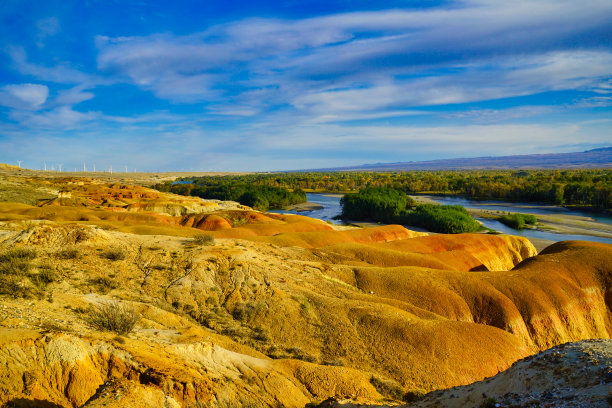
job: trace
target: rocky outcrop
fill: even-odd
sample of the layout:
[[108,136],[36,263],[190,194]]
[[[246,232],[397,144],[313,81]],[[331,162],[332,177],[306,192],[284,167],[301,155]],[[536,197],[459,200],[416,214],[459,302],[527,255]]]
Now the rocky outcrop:
[[180,224],[187,227],[196,228],[201,230],[210,231],[215,231],[227,229],[231,229],[232,225],[228,221],[228,220],[220,216],[215,214],[207,215],[199,214],[194,215],[189,215],[185,216],[181,219]]
[[9,235],[2,244],[9,245],[13,245],[17,244],[24,245],[41,245],[49,247],[55,246],[60,247],[64,247],[86,242],[107,244],[111,239],[109,234],[105,231],[97,227],[88,225],[61,225],[42,222],[30,226],[29,228]]
[[365,398],[371,401],[380,396],[362,373],[343,367],[323,367],[299,361],[272,361],[236,353],[208,343],[177,344],[166,346],[129,340],[125,343],[98,339],[89,339],[67,334],[43,334],[31,331],[1,329],[0,334],[0,365],[4,367],[0,382],[0,404],[16,404],[20,406],[93,407],[109,406],[114,407],[180,407],[197,405],[220,406],[227,402],[251,404],[281,405],[285,407],[301,408],[315,396],[321,398],[346,395],[356,399]]

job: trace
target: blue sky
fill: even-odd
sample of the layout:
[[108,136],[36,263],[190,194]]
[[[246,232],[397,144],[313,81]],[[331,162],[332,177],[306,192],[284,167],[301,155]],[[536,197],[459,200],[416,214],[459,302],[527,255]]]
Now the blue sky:
[[283,170],[458,157],[578,151],[612,145],[612,0],[550,0],[378,1],[350,0],[222,1],[52,1],[3,0],[0,12],[0,161],[37,169],[43,166],[72,170],[87,163],[88,169],[113,169],[210,171]]

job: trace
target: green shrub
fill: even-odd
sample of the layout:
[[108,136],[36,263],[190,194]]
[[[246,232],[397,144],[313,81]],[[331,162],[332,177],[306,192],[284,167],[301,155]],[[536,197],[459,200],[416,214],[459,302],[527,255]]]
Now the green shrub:
[[152,186],[161,191],[168,191],[176,194],[196,196],[207,199],[212,199],[238,201],[241,204],[249,206],[259,210],[264,211],[270,208],[283,208],[289,205],[294,204],[301,203],[306,201],[306,195],[301,189],[297,188],[290,189],[282,187],[255,184],[239,177],[227,176],[229,177],[198,177],[189,179],[193,182],[186,184],[178,183],[180,184],[164,183]]
[[537,218],[534,216],[529,214],[514,213],[508,214],[497,218],[497,220],[510,227],[515,229],[520,230],[524,229],[526,225],[535,225],[537,222]]
[[110,249],[102,252],[100,255],[102,257],[112,261],[123,260],[126,256],[125,252],[121,249],[116,248],[114,249]]
[[341,199],[342,211],[341,218],[355,220],[365,220],[418,226],[434,232],[445,233],[461,233],[472,232],[480,230],[481,226],[462,206],[449,206],[428,204],[418,205],[415,210],[411,211],[407,208],[414,205],[414,201],[401,191],[388,188],[367,188],[362,190],[357,194],[347,194]]
[[416,207],[414,211],[408,212],[397,219],[398,223],[409,225],[418,226],[434,232],[455,234],[473,232],[478,230],[482,227],[476,220],[471,217],[465,208],[458,206],[452,206],[428,204],[423,204]]
[[356,194],[346,194],[340,201],[342,208],[342,218],[353,220],[365,220],[387,222],[393,222],[394,219],[405,212],[406,207],[414,204],[413,200],[404,193],[400,191],[389,188],[366,188],[361,190]]
[[120,335],[127,335],[132,331],[140,319],[139,314],[131,308],[124,306],[117,302],[108,303],[91,307],[85,321],[90,324],[93,328],[104,331],[109,331],[114,332]]
[[214,245],[215,241],[214,235],[209,233],[200,233],[202,234],[198,234],[193,237],[193,242],[198,245],[202,246],[203,245]]

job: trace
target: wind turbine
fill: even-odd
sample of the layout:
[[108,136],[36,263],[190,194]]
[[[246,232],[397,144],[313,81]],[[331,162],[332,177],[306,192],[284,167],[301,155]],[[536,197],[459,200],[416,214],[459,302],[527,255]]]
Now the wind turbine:
[[128,173],[128,167],[126,164],[125,168],[125,172]]
[[109,172],[110,170],[110,174],[112,174],[112,165],[110,165]]
[[86,169],[86,164],[84,161],[83,166],[83,172],[84,172],[88,171]]
[[62,172],[62,168],[63,164],[58,164],[59,172]]
[[45,160],[44,163],[44,171],[47,171],[47,168]]
[[93,165],[93,170],[94,174],[96,172],[96,168],[94,163]]
[[18,163],[18,167],[21,168],[21,166],[22,160],[18,160],[17,163]]

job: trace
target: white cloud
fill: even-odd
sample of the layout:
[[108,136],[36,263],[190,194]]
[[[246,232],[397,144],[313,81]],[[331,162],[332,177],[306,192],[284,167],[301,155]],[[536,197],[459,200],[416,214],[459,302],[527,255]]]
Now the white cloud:
[[44,46],[44,40],[48,37],[52,36],[56,34],[60,31],[60,26],[58,18],[53,16],[45,19],[38,20],[36,24],[38,31],[38,40],[37,44],[40,48]]
[[56,130],[64,130],[73,129],[87,122],[95,120],[99,118],[99,114],[92,112],[83,113],[74,110],[67,106],[62,106],[57,108],[40,112],[22,111],[13,111],[9,113],[9,117],[13,120],[28,128],[33,128],[41,130],[49,129]]
[[72,106],[87,100],[94,98],[96,96],[91,92],[86,91],[80,86],[76,87],[59,91],[56,97],[52,100],[52,105],[57,106],[63,106],[67,105]]
[[607,107],[612,106],[612,96],[598,96],[584,99],[578,102],[573,106],[583,108],[592,108]]
[[452,119],[468,119],[482,123],[492,123],[515,119],[518,119],[548,114],[560,109],[559,107],[549,106],[521,106],[505,109],[476,109],[443,115],[444,117]]
[[49,93],[49,89],[44,85],[27,83],[25,84],[16,84],[6,85],[0,89],[0,105],[20,109],[37,109],[44,104],[48,97]]
[[[436,158],[491,156],[566,151],[563,146],[588,145],[609,145],[609,132],[605,129],[568,123],[561,123],[553,125],[488,125],[420,127],[416,126],[339,126],[335,125],[299,126],[289,129],[278,129],[268,128],[266,132],[254,135],[252,144],[254,153],[266,151],[269,155],[279,157],[294,157],[294,164],[284,169],[313,168],[307,163],[310,157],[327,157],[339,165],[349,162],[362,163],[425,160]],[[261,168],[273,168],[272,163],[268,166],[262,163]]]
[[25,51],[22,47],[12,46],[7,49],[7,53],[11,59],[14,67],[20,74],[32,76],[39,80],[64,84],[79,84],[82,86],[92,87],[99,84],[109,84],[115,82],[113,79],[103,78],[85,73],[79,70],[72,68],[68,63],[63,63],[50,67],[34,64],[29,62]]
[[612,53],[604,51],[565,51],[538,55],[494,58],[471,62],[468,67],[463,64],[447,68],[456,72],[421,78],[395,79],[391,82],[387,80],[366,86],[344,89],[326,89],[303,93],[296,96],[292,103],[301,110],[308,110],[318,115],[332,112],[338,114],[350,112],[354,113],[363,112],[369,114],[374,111],[385,111],[402,107],[409,107],[464,103],[520,96],[549,91],[582,89],[587,90],[599,84],[601,78],[611,74],[612,60]]

